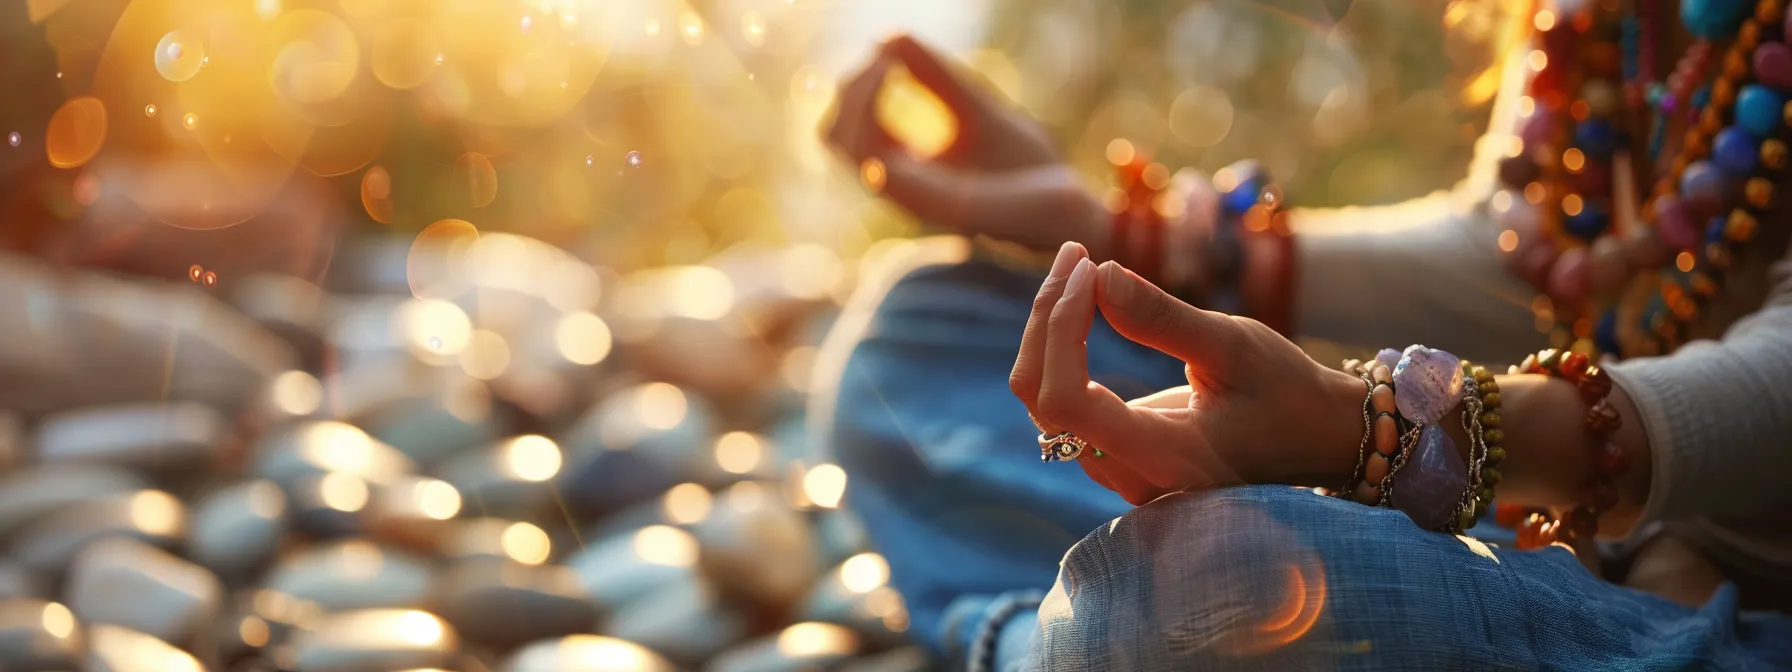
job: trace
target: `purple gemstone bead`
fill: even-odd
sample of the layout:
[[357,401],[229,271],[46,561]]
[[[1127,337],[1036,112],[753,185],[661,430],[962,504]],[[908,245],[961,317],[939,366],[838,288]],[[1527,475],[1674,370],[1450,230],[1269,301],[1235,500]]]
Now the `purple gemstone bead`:
[[1392,505],[1406,514],[1420,527],[1429,530],[1441,529],[1454,514],[1455,506],[1468,484],[1467,468],[1448,433],[1440,425],[1427,425],[1422,430],[1414,453],[1396,476],[1392,491]]
[[1407,347],[1393,373],[1397,407],[1402,416],[1412,422],[1434,424],[1461,401],[1462,375],[1459,358],[1449,353],[1419,345]]
[[1688,249],[1697,244],[1700,233],[1684,203],[1674,196],[1661,196],[1657,201],[1656,227],[1662,241],[1674,251]]
[[1387,366],[1391,372],[1398,364],[1401,357],[1401,351],[1389,348],[1384,348],[1378,352],[1375,358],[1377,362]]
[[1705,207],[1714,209],[1720,205],[1724,194],[1725,185],[1723,176],[1719,170],[1709,162],[1701,160],[1690,163],[1682,174],[1680,184],[1680,192],[1687,205],[1691,205],[1703,212]]

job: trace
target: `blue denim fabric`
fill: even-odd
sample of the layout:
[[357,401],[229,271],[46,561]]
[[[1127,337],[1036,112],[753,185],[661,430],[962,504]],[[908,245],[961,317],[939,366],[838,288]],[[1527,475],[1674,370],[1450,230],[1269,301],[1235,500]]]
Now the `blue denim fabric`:
[[[851,347],[837,390],[826,441],[849,476],[848,505],[862,517],[875,546],[890,561],[892,585],[905,596],[914,636],[954,668],[966,666],[974,635],[994,632],[995,669],[1188,669],[1195,661],[1227,667],[1476,668],[1643,669],[1792,667],[1792,620],[1734,618],[1734,591],[1721,593],[1704,610],[1689,610],[1595,580],[1562,551],[1496,553],[1497,565],[1454,537],[1421,532],[1398,512],[1375,511],[1290,488],[1243,488],[1201,498],[1174,497],[1124,516],[1132,507],[1069,464],[1041,465],[1026,409],[1008,391],[1007,378],[1040,277],[975,261],[910,271],[884,295],[866,332]],[[1288,573],[1273,561],[1323,570],[1326,605],[1301,637],[1264,653],[1223,633],[1288,603],[1265,603]],[[1126,399],[1183,383],[1182,363],[1122,339],[1099,319],[1088,340],[1092,375]],[[1038,614],[1011,615],[1005,623],[983,623],[1007,599],[1055,585],[1063,559],[1065,579]],[[1141,549],[1183,549],[1182,572],[1148,571],[1166,558]],[[1242,515],[1264,527],[1236,524]]]

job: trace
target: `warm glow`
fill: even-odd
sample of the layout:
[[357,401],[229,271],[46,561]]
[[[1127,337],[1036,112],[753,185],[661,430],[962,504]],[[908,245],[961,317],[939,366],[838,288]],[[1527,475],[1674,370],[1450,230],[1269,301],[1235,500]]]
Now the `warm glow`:
[[852,654],[858,647],[857,635],[849,629],[835,624],[815,622],[804,622],[788,626],[777,637],[777,648],[779,653],[790,658],[833,656]]
[[444,624],[438,617],[426,612],[412,610],[399,615],[395,629],[396,634],[405,641],[419,647],[434,646],[442,640],[445,634]]
[[1526,202],[1537,205],[1542,203],[1547,194],[1547,189],[1540,182],[1531,182],[1525,186],[1523,192]]
[[925,86],[906,68],[899,64],[894,64],[886,71],[883,83],[874,100],[874,119],[911,152],[920,157],[934,157],[944,152],[956,142],[959,134],[959,121],[953,111],[936,93]]
[[708,490],[696,483],[685,483],[673,487],[665,494],[663,507],[666,518],[675,524],[690,524],[698,522],[707,517],[712,505],[712,497]]
[[808,470],[802,481],[803,491],[810,501],[822,508],[835,508],[839,506],[847,485],[847,474],[840,466],[832,464],[820,464]]
[[633,546],[636,554],[642,561],[652,564],[679,567],[687,567],[695,564],[700,548],[695,538],[689,533],[674,527],[659,525],[642,528],[635,535]]
[[636,397],[636,411],[643,425],[656,430],[668,430],[678,426],[685,418],[688,409],[685,395],[678,387],[665,383],[651,383],[640,387]]
[[1527,95],[1519,97],[1517,113],[1522,117],[1528,117],[1535,113],[1535,99]]
[[462,505],[462,499],[457,489],[447,482],[434,479],[428,479],[417,483],[414,487],[414,497],[419,511],[427,517],[437,520],[448,520],[458,514]]
[[883,586],[888,582],[890,568],[884,557],[875,553],[861,553],[848,559],[840,566],[839,575],[842,585],[852,592],[861,594],[868,593]]
[[714,320],[727,315],[733,308],[735,297],[733,282],[719,270],[705,266],[686,266],[669,271],[666,300],[668,312],[675,316],[704,320]]
[[322,404],[322,388],[318,380],[310,374],[303,371],[294,370],[285,372],[276,377],[271,387],[272,399],[277,408],[288,415],[299,416],[306,416],[316,412]]
[[492,380],[502,376],[510,364],[511,356],[509,345],[502,336],[495,332],[487,330],[476,330],[472,333],[467,347],[459,353],[458,361],[463,371],[473,378],[481,380]]
[[860,165],[860,182],[871,193],[881,193],[886,183],[886,166],[878,157],[868,157]]
[[111,625],[95,625],[89,632],[91,654],[97,659],[88,669],[131,669],[154,670],[158,672],[204,672],[206,668],[192,655],[151,635],[125,628]]
[[301,438],[301,450],[311,462],[328,471],[341,471],[353,473],[364,473],[372,464],[373,440],[361,429],[341,422],[325,421],[310,425]]
[[405,339],[412,349],[424,353],[448,356],[456,355],[466,348],[471,340],[473,331],[470,318],[460,307],[448,301],[428,299],[408,300],[400,309],[399,315]]
[[133,526],[145,533],[159,536],[172,535],[181,528],[182,508],[181,503],[169,493],[157,490],[143,490],[134,495],[129,502],[129,518]]
[[602,319],[590,312],[573,312],[563,316],[558,323],[555,333],[555,344],[561,356],[571,363],[586,366],[597,364],[607,358],[612,348],[612,333]]
[[1513,198],[1510,191],[1502,190],[1495,193],[1490,200],[1490,204],[1493,210],[1497,213],[1504,213],[1511,209],[1513,202]]
[[1505,148],[1504,152],[1507,157],[1514,158],[1523,155],[1525,145],[1523,139],[1517,136],[1509,136],[1504,139]]
[[1501,232],[1498,237],[1498,246],[1504,252],[1513,252],[1516,248],[1519,242],[1519,237],[1516,230],[1508,229]]
[[802,243],[791,246],[783,252],[780,265],[782,286],[795,297],[806,299],[820,299],[832,295],[842,280],[843,268],[839,256],[825,246],[811,243]]
[[268,624],[263,619],[253,616],[249,616],[242,619],[238,628],[238,634],[241,641],[248,646],[258,648],[266,645],[270,638],[270,630]]
[[1695,257],[1690,251],[1682,251],[1676,255],[1675,265],[1681,272],[1691,272],[1695,265]]
[[332,472],[323,477],[319,485],[319,493],[324,504],[333,509],[344,512],[357,512],[366,506],[369,496],[369,490],[365,481],[352,474],[341,472]]
[[1575,194],[1571,194],[1564,197],[1562,201],[1561,206],[1563,213],[1569,216],[1574,216],[1579,214],[1583,211],[1584,203],[1581,197]]
[[746,432],[736,431],[725,434],[718,439],[715,448],[715,456],[718,466],[725,471],[734,474],[745,474],[751,472],[761,464],[766,451],[763,441],[757,436]]
[[1136,157],[1136,151],[1133,145],[1127,139],[1116,138],[1109,142],[1105,150],[1105,157],[1111,163],[1118,166],[1131,164]]
[[780,374],[785,384],[794,390],[805,392],[809,391],[813,366],[819,354],[819,349],[814,346],[797,346],[787,351],[781,361],[780,368]]
[[722,495],[728,507],[738,512],[746,512],[755,510],[765,505],[767,496],[762,485],[752,481],[742,481],[727,488]]
[[547,437],[539,435],[524,435],[511,440],[504,450],[503,460],[510,472],[518,478],[533,482],[545,481],[557,474],[562,464],[562,456],[558,445]]
[[1555,14],[1548,10],[1541,10],[1536,13],[1533,18],[1533,24],[1538,31],[1546,31],[1550,30],[1554,27],[1556,20]]
[[612,638],[586,634],[576,634],[560,638],[550,659],[559,663],[559,669],[577,669],[626,671],[630,672],[660,670],[662,664],[651,652],[631,642]]
[[500,544],[505,554],[514,560],[528,565],[537,565],[546,561],[551,553],[551,542],[545,531],[535,525],[525,522],[517,522],[508,526],[501,535]]
[[1540,72],[1546,68],[1548,64],[1548,58],[1546,53],[1540,50],[1532,50],[1527,57],[1527,63],[1532,70],[1536,72]]
[[883,618],[905,611],[905,605],[900,593],[893,588],[887,585],[875,589],[867,594],[865,600],[866,613],[874,617]]
[[65,606],[56,602],[50,602],[45,605],[40,621],[42,627],[45,632],[58,639],[66,639],[74,632],[75,620],[71,611]]
[[1564,151],[1562,159],[1564,167],[1571,172],[1580,172],[1585,166],[1585,155],[1579,148],[1570,148]]

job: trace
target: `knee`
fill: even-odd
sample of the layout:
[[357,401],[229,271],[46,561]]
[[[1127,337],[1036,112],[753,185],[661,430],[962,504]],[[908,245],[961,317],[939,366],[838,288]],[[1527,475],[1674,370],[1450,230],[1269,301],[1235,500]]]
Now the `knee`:
[[1240,667],[1305,668],[1310,654],[1326,647],[1313,645],[1330,639],[1324,618],[1328,591],[1324,558],[1294,529],[1280,522],[1292,514],[1317,521],[1339,514],[1325,498],[1292,488],[1243,488],[1202,494],[1172,496],[1138,508],[1085,537],[1064,557],[1059,580],[1063,609],[1057,613],[1041,612],[1041,626],[1048,641],[1064,637],[1097,657],[1097,664],[1072,663],[1063,667],[1147,668],[1198,663],[1222,669]]

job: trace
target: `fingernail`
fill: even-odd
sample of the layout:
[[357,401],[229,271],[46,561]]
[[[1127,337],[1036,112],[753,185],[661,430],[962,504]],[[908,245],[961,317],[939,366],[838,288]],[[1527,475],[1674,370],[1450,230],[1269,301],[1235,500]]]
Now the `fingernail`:
[[1067,274],[1071,272],[1078,257],[1075,253],[1073,244],[1066,243],[1059,250],[1049,273],[1050,278],[1063,278]]
[[1110,303],[1118,307],[1124,307],[1130,304],[1136,292],[1136,284],[1123,267],[1116,263],[1110,261],[1103,264],[1105,298]]
[[1065,295],[1079,294],[1087,289],[1087,284],[1093,280],[1092,272],[1094,265],[1088,258],[1080,258],[1070,276],[1067,282]]

